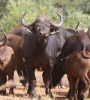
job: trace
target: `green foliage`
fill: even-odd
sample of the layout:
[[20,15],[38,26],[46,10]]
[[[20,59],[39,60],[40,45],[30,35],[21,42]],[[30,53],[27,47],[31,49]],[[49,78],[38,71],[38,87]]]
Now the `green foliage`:
[[[6,11],[7,13],[8,11],[8,9],[6,9],[6,6],[8,2],[8,0],[3,0],[5,1],[0,0],[0,19]],[[3,14],[3,12],[4,12],[4,13]]]
[[90,0],[85,0],[83,5],[81,5],[81,9],[82,9],[84,13],[89,14],[90,14]]
[[[62,27],[75,29],[76,26],[79,20],[80,24],[78,30],[82,29],[86,27],[88,27],[88,25],[90,21],[90,14],[89,16],[90,8],[90,4],[86,4],[89,3],[90,3],[90,1],[88,0],[78,0],[80,1],[76,0],[43,0],[45,1],[39,0],[7,0],[6,4],[2,4],[4,8],[2,9],[1,8],[3,15],[3,16],[0,20],[0,28],[4,30],[4,31],[8,33],[12,28],[20,24],[21,22],[21,18],[22,14],[25,14],[23,13],[28,12],[25,17],[25,21],[29,23],[30,22],[34,21],[37,17],[42,16],[42,17],[44,16],[51,19],[53,22],[58,23],[60,19],[59,18],[57,14],[55,13],[58,12],[63,16],[64,20],[63,26]],[[3,9],[6,9],[4,13],[4,10]],[[85,9],[82,7],[86,7]],[[85,11],[87,10],[88,12]],[[1,1],[0,3],[1,5]]]
[[[89,14],[83,14],[83,12],[82,11],[70,13],[71,12],[67,11],[68,15],[67,18],[64,19],[66,24],[65,23],[65,27],[71,28],[70,27],[74,29],[75,29],[76,26],[78,22],[80,23],[78,29],[79,30],[84,29],[82,28],[87,28],[89,24],[90,16],[87,15]],[[84,25],[84,23],[85,23],[85,24]],[[67,26],[66,27],[66,25],[67,25]]]
[[[6,31],[4,32],[9,32],[9,30],[13,28],[15,26],[20,24],[21,22],[21,17],[23,13],[28,12],[28,13],[25,17],[26,22],[27,20],[31,21],[35,19],[37,16],[37,11],[36,13],[34,6],[37,4],[34,2],[30,2],[30,0],[23,0],[22,2],[22,6],[21,4],[21,0],[18,0],[16,3],[14,0],[10,0],[10,4],[9,4],[5,7],[10,10],[8,14],[6,16],[2,16],[4,17],[2,18],[0,24],[1,22],[0,27],[2,29]],[[29,2],[31,3],[28,3]]]

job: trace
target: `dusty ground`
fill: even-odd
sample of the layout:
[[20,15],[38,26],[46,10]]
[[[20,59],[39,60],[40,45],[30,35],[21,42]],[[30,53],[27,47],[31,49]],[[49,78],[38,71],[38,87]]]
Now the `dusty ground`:
[[[14,75],[15,83],[17,86],[18,87],[14,89],[14,95],[10,95],[8,94],[9,92],[9,86],[8,88],[9,83],[7,82],[6,88],[7,86],[6,92],[7,92],[5,96],[0,95],[0,100],[28,100],[29,99],[27,93],[27,91],[22,85],[19,81],[19,78],[17,73],[16,70]],[[65,74],[62,80],[64,84],[66,87],[65,89],[61,89],[57,90],[58,89],[52,89],[52,90],[54,93],[55,100],[67,100],[66,97],[69,87],[68,89],[68,82],[67,77]],[[40,100],[49,100],[49,98],[46,98],[45,94],[45,90],[44,85],[42,79],[42,72],[39,72],[37,71],[35,72],[37,81],[37,85],[36,89],[37,97],[38,99],[38,95],[42,95],[42,99]],[[37,98],[36,100],[38,100]],[[87,100],[89,100],[88,98]]]

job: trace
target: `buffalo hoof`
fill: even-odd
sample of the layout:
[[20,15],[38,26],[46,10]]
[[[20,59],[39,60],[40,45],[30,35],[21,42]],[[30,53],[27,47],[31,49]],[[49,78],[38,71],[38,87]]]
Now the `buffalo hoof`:
[[70,88],[67,95],[68,100],[70,97]]
[[61,87],[62,88],[64,88],[62,89],[66,88],[63,84]]
[[49,97],[49,100],[55,100],[54,96],[51,94],[47,95],[46,94],[47,100]]
[[27,81],[25,84],[25,87],[28,91],[29,84]]
[[78,97],[78,100],[84,100],[84,96],[82,95]]
[[28,100],[36,100],[34,96],[30,95]]
[[88,98],[90,98],[90,92],[88,95]]
[[25,88],[28,83],[27,81],[23,80],[20,81]]
[[38,100],[41,100],[42,99],[42,95],[39,95],[38,98]]
[[49,94],[49,97],[53,99],[53,96],[51,91]]
[[12,87],[11,89],[10,87],[9,94],[15,95],[14,94]]
[[35,100],[36,94],[35,90],[32,90],[31,94],[30,92],[29,95],[29,100]]
[[6,94],[6,90],[2,90],[1,89],[0,94],[5,95]]
[[56,86],[55,85],[55,89],[60,89],[61,88],[59,84]]

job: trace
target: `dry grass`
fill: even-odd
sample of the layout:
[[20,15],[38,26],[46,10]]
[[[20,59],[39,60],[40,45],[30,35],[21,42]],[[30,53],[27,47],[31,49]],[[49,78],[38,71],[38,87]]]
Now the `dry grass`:
[[[17,73],[15,70],[14,79],[15,83],[11,81],[9,82],[7,82],[6,87],[6,92],[7,92],[5,96],[0,95],[0,100],[28,100],[29,99],[27,93],[27,91],[22,85],[19,81],[19,78]],[[42,72],[35,71],[37,72],[35,72],[37,81],[37,87],[35,88],[36,90],[37,95],[36,100],[52,100],[50,98],[45,96],[45,89],[42,78]],[[55,100],[67,100],[66,97],[67,94],[69,89],[68,86],[68,82],[67,77],[65,74],[62,80],[64,84],[66,87],[65,89],[52,89],[52,92],[55,94],[53,94],[55,98]],[[16,83],[17,87],[18,88],[14,88],[14,95],[9,95],[9,85],[10,87],[12,83],[13,84],[15,85]],[[39,99],[40,95],[42,97],[43,98]],[[90,99],[85,99],[88,100]]]

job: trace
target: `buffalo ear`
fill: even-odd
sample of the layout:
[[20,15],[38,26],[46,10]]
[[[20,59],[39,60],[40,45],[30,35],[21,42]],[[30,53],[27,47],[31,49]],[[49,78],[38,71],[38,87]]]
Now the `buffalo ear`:
[[2,67],[3,63],[3,62],[0,58],[0,63]]
[[0,58],[0,62],[2,66],[6,60],[6,56],[3,60],[1,59]]
[[55,32],[59,31],[59,28],[51,26],[50,32],[54,32],[55,30]]
[[30,26],[30,29],[32,33],[35,33],[35,26]]
[[51,27],[50,32],[54,32],[55,30],[55,28],[53,27]]
[[30,26],[28,27],[27,27],[26,31],[30,33],[33,33],[35,30],[34,26]]

